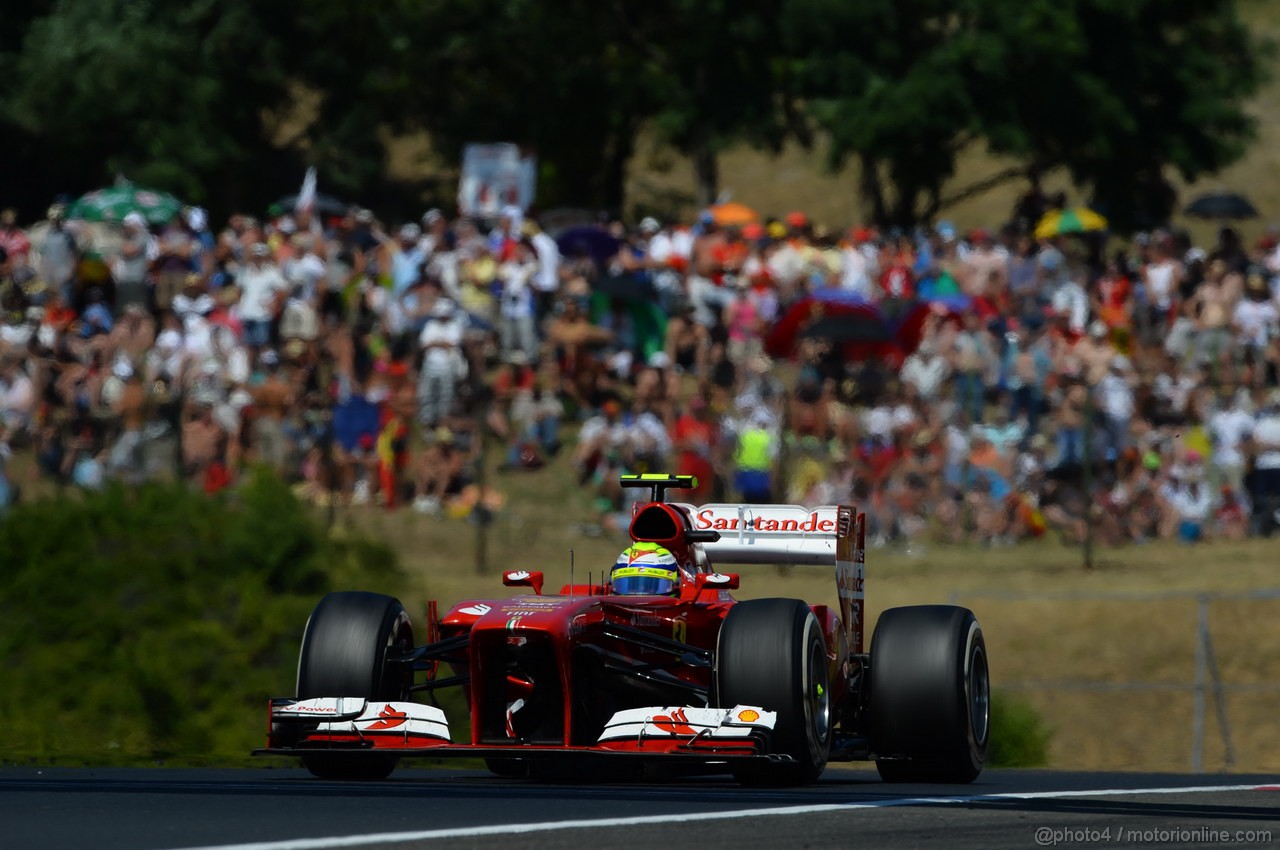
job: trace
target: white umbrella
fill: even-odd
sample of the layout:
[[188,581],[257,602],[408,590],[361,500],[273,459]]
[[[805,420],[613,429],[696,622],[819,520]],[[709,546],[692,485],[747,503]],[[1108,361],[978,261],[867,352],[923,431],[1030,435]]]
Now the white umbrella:
[[[66,221],[63,227],[71,233],[81,251],[96,253],[104,257],[112,257],[119,253],[124,240],[123,228],[115,223],[104,222]],[[33,252],[38,253],[49,233],[50,225],[49,221],[41,221],[24,230],[32,246]]]

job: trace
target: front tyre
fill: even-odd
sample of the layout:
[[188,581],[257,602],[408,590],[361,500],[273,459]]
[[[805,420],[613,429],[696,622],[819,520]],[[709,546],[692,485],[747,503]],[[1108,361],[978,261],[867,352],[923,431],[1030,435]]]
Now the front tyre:
[[830,749],[831,733],[827,648],[819,622],[805,602],[791,599],[767,599],[738,602],[730,609],[721,628],[716,655],[717,703],[724,708],[746,703],[779,713],[772,737],[772,753],[790,756],[791,762],[775,764],[749,764],[735,768],[734,775],[741,783],[751,785],[799,785],[814,782],[824,770]]
[[981,773],[989,747],[990,684],[985,643],[979,624],[970,610],[954,606],[906,606],[885,611],[877,623],[871,646],[870,720],[872,746],[877,756],[877,768],[883,780],[890,782],[969,783]]
[[[401,652],[413,648],[413,635],[408,615],[400,601],[385,595],[363,592],[334,592],[325,596],[313,611],[305,630],[298,665],[297,694],[299,699],[323,697],[358,697],[379,701],[409,701],[412,682],[412,670],[406,666],[386,664],[389,651]],[[372,780],[386,778],[394,769],[398,760],[395,756],[324,752],[302,757],[303,765],[315,776],[328,779]]]

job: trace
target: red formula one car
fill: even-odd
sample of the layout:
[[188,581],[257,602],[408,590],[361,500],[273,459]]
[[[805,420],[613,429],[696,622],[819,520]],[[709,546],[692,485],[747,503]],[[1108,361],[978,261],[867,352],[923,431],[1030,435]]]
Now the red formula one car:
[[[299,756],[312,773],[325,778],[382,779],[406,756],[482,757],[493,772],[505,776],[579,776],[587,763],[650,776],[657,772],[729,772],[745,784],[803,784],[817,779],[829,761],[873,759],[885,781],[970,782],[981,772],[988,748],[990,690],[984,637],[973,614],[965,608],[937,605],[890,608],[878,620],[869,651],[863,649],[864,516],[845,506],[808,510],[795,506],[724,504],[697,507],[665,501],[666,490],[692,487],[692,479],[675,475],[623,476],[623,486],[651,488],[652,500],[635,511],[629,532],[635,542],[659,547],[678,564],[678,584],[666,595],[619,595],[606,579],[544,596],[542,572],[505,572],[504,585],[531,587],[531,595],[460,603],[439,618],[432,602],[421,645],[399,600],[364,592],[333,592],[322,599],[307,622],[300,655],[296,697],[271,699],[267,754]],[[739,575],[716,571],[712,564],[820,564],[834,567],[838,608],[781,598],[735,601],[728,591],[738,587]],[[434,698],[445,688],[461,688],[469,714],[469,729],[452,729]]]

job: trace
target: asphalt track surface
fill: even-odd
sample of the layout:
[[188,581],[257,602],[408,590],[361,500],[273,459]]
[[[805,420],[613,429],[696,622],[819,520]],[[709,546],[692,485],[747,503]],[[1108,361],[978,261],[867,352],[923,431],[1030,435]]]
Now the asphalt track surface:
[[247,770],[8,768],[0,770],[0,849],[9,850],[165,850],[196,847],[229,850],[320,850],[324,848],[601,848],[894,848],[1172,847],[1280,847],[1280,776],[1202,775],[989,771],[970,786],[886,785],[871,770],[829,769],[820,784],[802,789],[745,789],[715,777],[645,784],[552,785],[496,779],[481,771],[403,769],[384,783],[342,783],[318,780],[295,768]]

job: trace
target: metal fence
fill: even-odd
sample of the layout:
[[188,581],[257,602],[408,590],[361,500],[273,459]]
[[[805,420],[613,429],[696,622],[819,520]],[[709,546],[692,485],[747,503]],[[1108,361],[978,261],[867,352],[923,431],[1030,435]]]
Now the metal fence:
[[1223,680],[1215,652],[1209,617],[1211,603],[1226,601],[1280,601],[1280,588],[1235,592],[1198,592],[1182,591],[1130,593],[1119,592],[1101,593],[1029,593],[994,591],[955,591],[950,596],[951,604],[960,604],[961,600],[986,599],[1014,602],[1036,601],[1055,602],[1106,601],[1119,602],[1196,601],[1196,617],[1194,664],[1194,680],[1190,682],[1122,681],[1101,681],[1082,679],[1024,680],[1000,683],[1001,689],[1026,692],[1098,692],[1102,693],[1163,692],[1191,694],[1193,699],[1190,768],[1192,772],[1203,773],[1208,706],[1211,701],[1225,757],[1225,769],[1231,770],[1236,764],[1236,750],[1226,704],[1227,696],[1233,694],[1280,694],[1280,682],[1254,683],[1230,683]]

